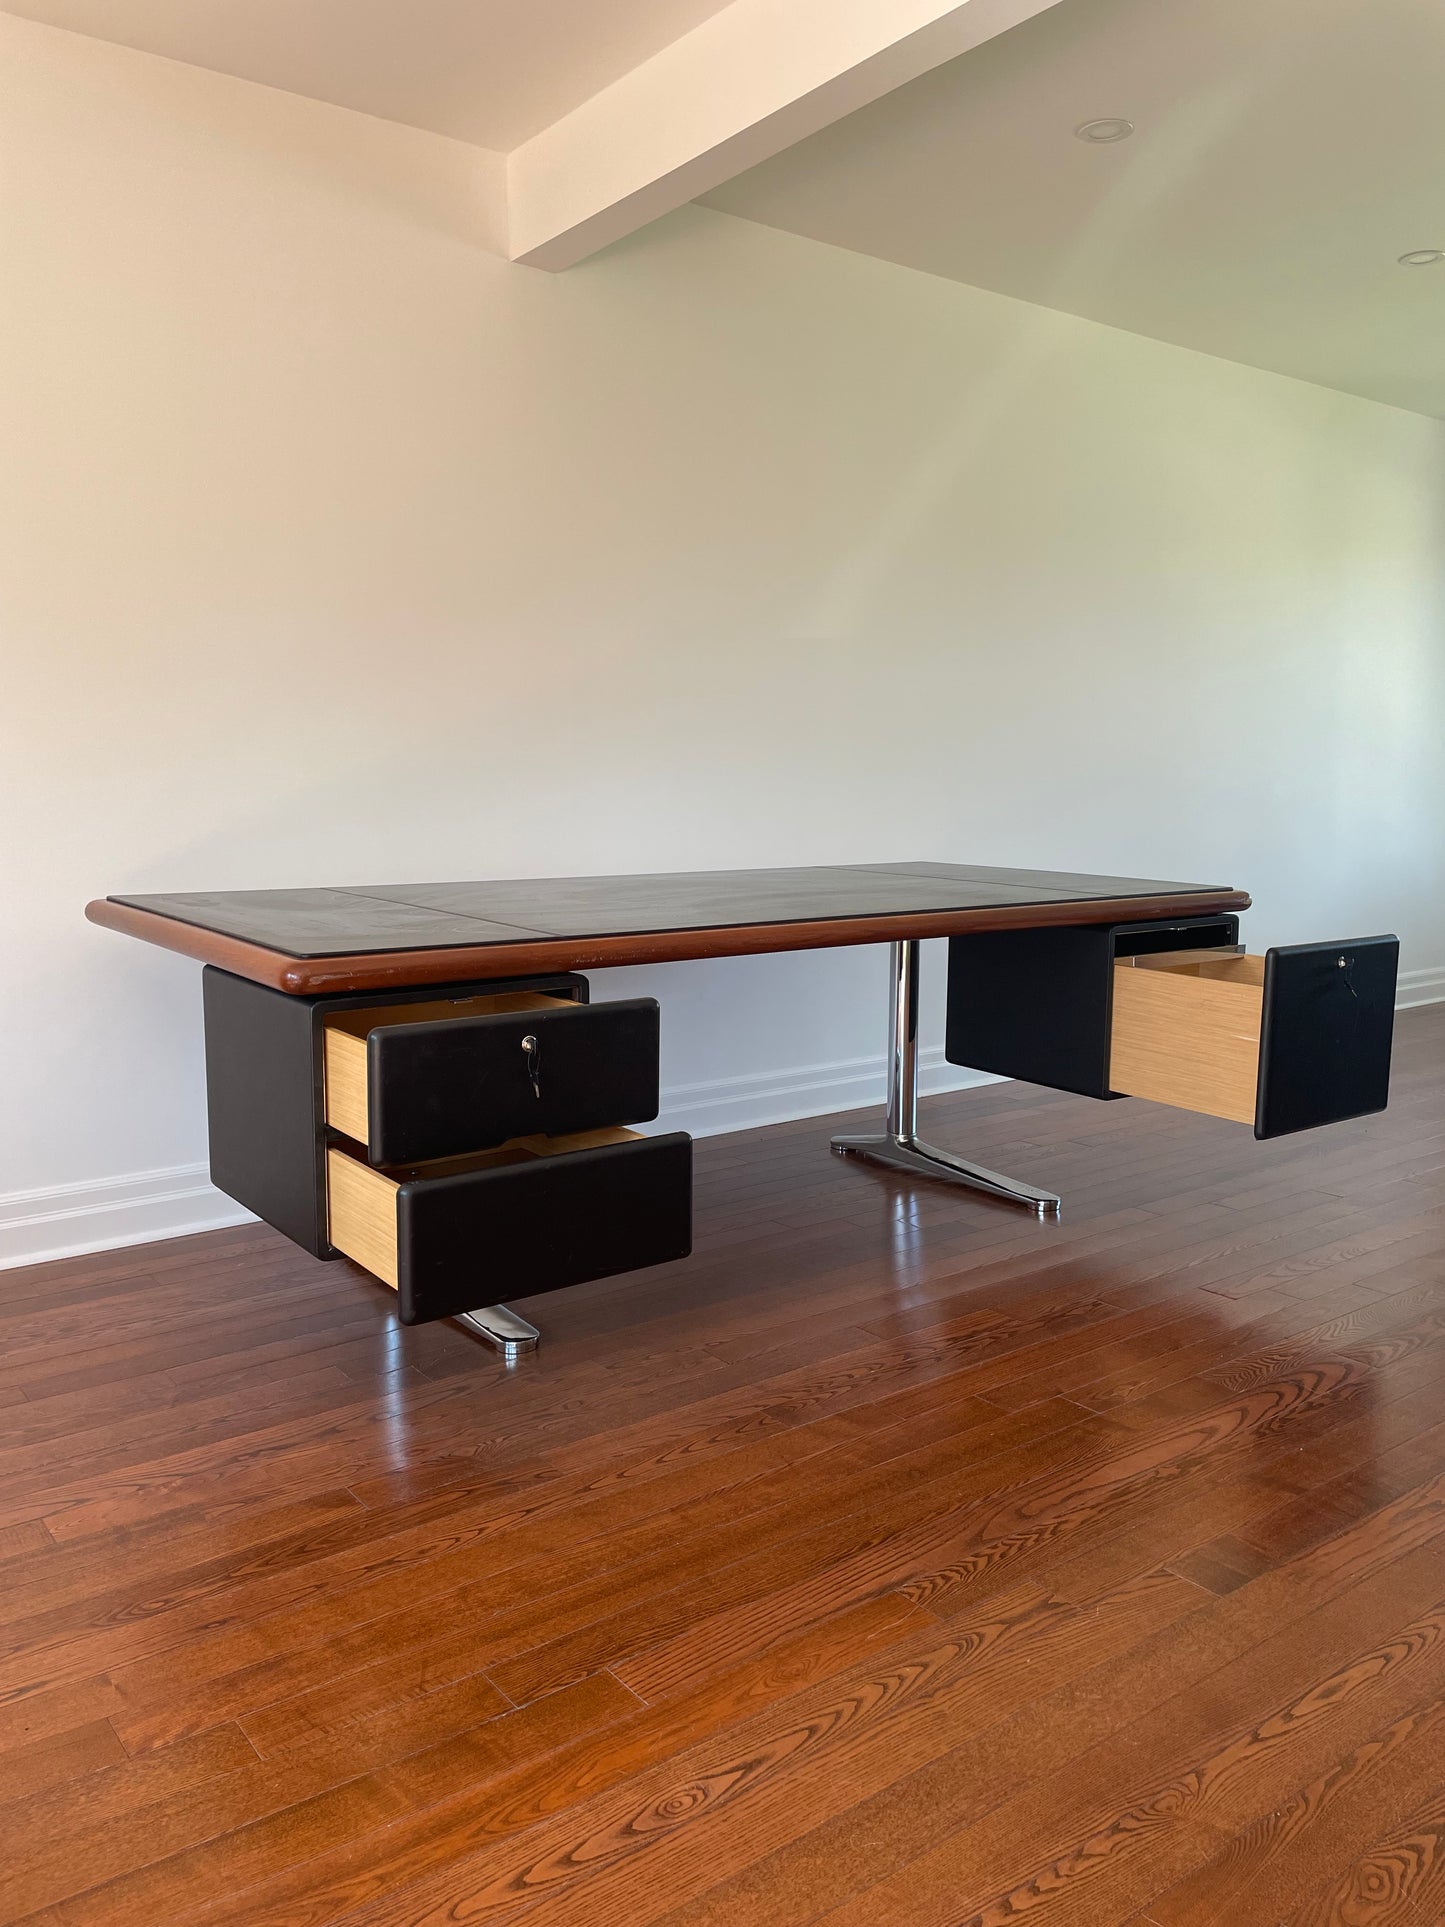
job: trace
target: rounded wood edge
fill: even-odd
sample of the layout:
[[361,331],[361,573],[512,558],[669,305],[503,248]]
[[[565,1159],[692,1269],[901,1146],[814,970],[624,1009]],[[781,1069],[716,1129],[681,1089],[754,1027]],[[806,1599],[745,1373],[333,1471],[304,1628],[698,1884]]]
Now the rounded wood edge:
[[1173,897],[1038,904],[819,921],[641,933],[585,939],[558,938],[471,948],[290,960],[278,986],[294,994],[316,995],[441,983],[475,976],[532,974],[564,969],[574,971],[884,942],[960,934],[973,930],[1010,929],[1156,919],[1247,910],[1252,902],[1246,892],[1226,892]]
[[276,989],[299,989],[283,981],[295,959],[255,944],[110,899],[98,899],[86,904],[86,918],[100,926],[146,941]]
[[298,958],[108,899],[93,901],[85,912],[92,921],[292,995],[327,995],[515,976],[885,942],[983,931],[1150,920],[1248,910],[1252,901],[1245,891],[1217,891],[1166,896],[1064,901],[826,920],[639,933],[584,939],[561,937],[485,945]]

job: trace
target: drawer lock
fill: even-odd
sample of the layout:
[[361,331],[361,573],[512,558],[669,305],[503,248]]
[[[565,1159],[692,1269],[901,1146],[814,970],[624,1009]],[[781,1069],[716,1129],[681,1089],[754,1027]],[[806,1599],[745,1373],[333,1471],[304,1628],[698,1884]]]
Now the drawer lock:
[[529,1075],[536,1100],[541,1100],[539,1063],[540,1053],[539,1040],[535,1034],[528,1034],[521,1039],[521,1049],[527,1061]]

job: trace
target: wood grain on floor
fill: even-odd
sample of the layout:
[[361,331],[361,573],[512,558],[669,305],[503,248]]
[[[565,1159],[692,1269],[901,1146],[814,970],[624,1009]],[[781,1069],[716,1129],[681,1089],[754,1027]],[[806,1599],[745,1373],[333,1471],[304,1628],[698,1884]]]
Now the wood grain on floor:
[[929,1101],[929,1137],[1065,1194],[1063,1223],[830,1158],[832,1118],[699,1144],[696,1254],[686,1263],[516,1304],[544,1329],[541,1355],[513,1373],[455,1324],[401,1330],[388,1292],[348,1264],[320,1265],[259,1225],[5,1274],[0,1290],[0,1920],[38,1927],[510,1927],[972,1927],[1023,1920],[1079,1927],[1439,1927],[1445,1897],[1445,1008],[1401,1016],[1393,1107],[1382,1117],[1259,1145],[1246,1129],[1132,1102],[1106,1105],[1006,1084]]

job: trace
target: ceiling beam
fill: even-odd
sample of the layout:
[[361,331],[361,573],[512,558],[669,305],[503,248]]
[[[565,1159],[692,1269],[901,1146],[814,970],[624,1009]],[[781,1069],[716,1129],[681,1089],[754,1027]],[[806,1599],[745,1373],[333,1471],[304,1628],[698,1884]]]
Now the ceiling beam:
[[733,0],[731,4],[516,149],[507,158],[511,259],[552,270],[565,268],[888,92],[1058,3],[1054,0]]

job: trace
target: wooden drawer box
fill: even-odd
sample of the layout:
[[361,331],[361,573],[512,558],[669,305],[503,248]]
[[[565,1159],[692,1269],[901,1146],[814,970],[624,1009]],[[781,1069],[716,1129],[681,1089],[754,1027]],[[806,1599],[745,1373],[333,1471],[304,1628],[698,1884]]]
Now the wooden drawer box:
[[1380,1110],[1387,1102],[1399,941],[1387,936],[1276,948],[1261,957],[1244,955],[1236,944],[1237,919],[1221,918],[989,934],[951,939],[946,1054],[951,1062],[1099,1098],[1130,1095],[1252,1124],[1258,1137],[1276,1136]]
[[1138,955],[1114,963],[1110,1082],[1112,1091],[1250,1124],[1262,1139],[1384,1110],[1388,1096],[1398,945],[1392,936],[1270,949],[1265,956]]
[[949,1062],[1095,1098],[1109,1098],[1110,1024],[1114,960],[1125,955],[1238,945],[1238,918],[1232,914],[1155,922],[980,933],[950,940],[945,1054]]
[[558,1136],[654,1119],[659,1107],[659,1016],[654,999],[585,1004],[522,990],[506,993],[343,1010],[325,1018],[325,1122],[362,1146],[376,1166],[424,1161],[485,1149],[522,1136]]
[[413,1324],[450,1316],[513,1296],[530,1295],[687,1256],[691,1247],[691,1139],[683,1133],[647,1139],[619,1128],[562,1138],[532,1138],[459,1160],[377,1169],[334,1143],[327,1152],[329,1242],[398,1291],[401,1323]]

